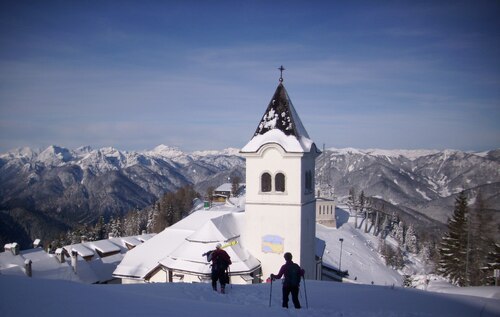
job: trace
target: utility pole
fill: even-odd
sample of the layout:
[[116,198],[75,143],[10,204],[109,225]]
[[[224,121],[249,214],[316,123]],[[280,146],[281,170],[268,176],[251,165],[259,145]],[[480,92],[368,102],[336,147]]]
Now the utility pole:
[[342,248],[344,239],[342,238],[339,239],[339,240],[341,244],[340,254],[339,265],[339,271],[341,274],[341,264],[342,252]]
[[466,258],[465,277],[465,286],[470,286],[469,271],[469,259],[470,239],[470,218],[468,212],[465,216],[465,218],[467,222],[467,235],[466,254]]

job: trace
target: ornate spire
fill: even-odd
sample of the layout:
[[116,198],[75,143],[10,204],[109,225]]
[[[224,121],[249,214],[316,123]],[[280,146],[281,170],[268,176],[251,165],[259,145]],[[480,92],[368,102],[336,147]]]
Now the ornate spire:
[[284,65],[282,65],[277,69],[280,70],[280,75],[279,82],[282,83],[283,81],[283,76],[282,78],[283,71],[286,69],[282,66]]

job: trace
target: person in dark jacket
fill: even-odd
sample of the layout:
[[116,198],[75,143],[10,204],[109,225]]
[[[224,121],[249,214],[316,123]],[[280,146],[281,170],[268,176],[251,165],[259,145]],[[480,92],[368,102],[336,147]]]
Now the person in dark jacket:
[[212,282],[212,288],[217,292],[217,281],[219,281],[221,288],[221,293],[225,293],[225,285],[229,282],[227,274],[227,270],[230,264],[232,264],[230,257],[227,252],[222,249],[220,243],[218,243],[215,250],[211,252],[212,270],[211,274]]
[[288,308],[289,294],[291,293],[292,297],[292,301],[296,309],[300,309],[301,307],[298,297],[301,277],[305,276],[304,275],[304,270],[297,264],[292,261],[292,254],[288,252],[284,254],[286,262],[281,268],[277,275],[271,274],[271,280],[280,279],[284,276],[284,279],[282,285],[282,291],[283,295],[282,302],[282,307]]

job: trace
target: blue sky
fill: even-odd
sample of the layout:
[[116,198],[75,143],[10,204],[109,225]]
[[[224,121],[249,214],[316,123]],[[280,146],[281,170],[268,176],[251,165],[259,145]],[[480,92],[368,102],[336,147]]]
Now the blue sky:
[[2,1],[0,5],[0,151],[26,146],[42,148],[53,144],[70,148],[89,145],[95,148],[110,146],[123,150],[144,150],[163,144],[178,147],[185,151],[242,147],[249,141],[278,83],[280,65],[285,65],[284,84],[307,130],[318,146],[397,149],[440,149],[483,150],[500,148],[500,2],[494,1],[139,1]]

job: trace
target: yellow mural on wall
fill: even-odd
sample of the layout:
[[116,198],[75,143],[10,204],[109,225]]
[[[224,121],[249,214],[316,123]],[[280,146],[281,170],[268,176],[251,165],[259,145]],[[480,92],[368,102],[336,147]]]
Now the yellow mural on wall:
[[284,238],[279,236],[273,235],[266,235],[262,237],[262,245],[261,243],[262,252],[267,253],[275,253],[280,254],[284,252]]

